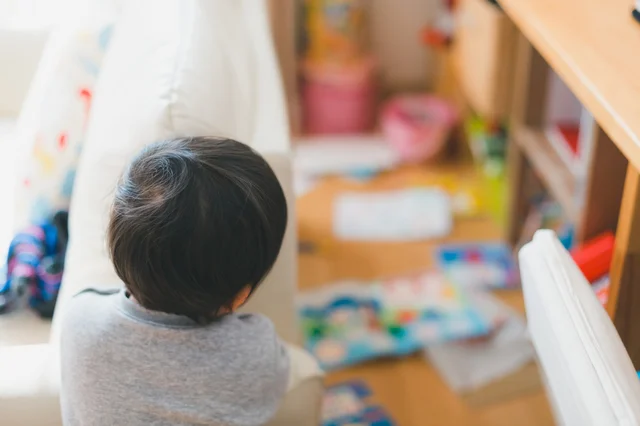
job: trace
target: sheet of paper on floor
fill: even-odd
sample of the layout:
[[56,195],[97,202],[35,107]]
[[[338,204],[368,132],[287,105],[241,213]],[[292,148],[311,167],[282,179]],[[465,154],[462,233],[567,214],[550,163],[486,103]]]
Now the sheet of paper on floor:
[[494,332],[486,338],[454,342],[431,346],[426,349],[425,353],[444,380],[454,391],[463,393],[477,389],[518,370],[534,359],[535,351],[529,339],[524,318],[489,293],[478,293],[473,296],[476,307],[481,312],[491,318],[497,326]]
[[350,192],[342,194],[335,199],[333,223],[334,233],[339,239],[357,241],[415,241],[433,238],[440,238],[449,234],[452,227],[452,215],[450,199],[447,193],[437,188],[415,188],[410,189],[371,193],[362,193]]
[[394,168],[399,162],[399,158],[396,152],[384,139],[382,135],[364,135],[360,136],[320,136],[297,139],[294,145],[294,173],[309,176],[347,175],[365,172],[377,172]]

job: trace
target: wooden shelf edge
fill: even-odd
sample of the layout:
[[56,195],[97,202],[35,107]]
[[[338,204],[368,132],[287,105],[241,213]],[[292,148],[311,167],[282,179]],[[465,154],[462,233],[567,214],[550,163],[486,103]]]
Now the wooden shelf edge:
[[[514,0],[499,0],[500,5],[522,33],[545,59],[593,116],[633,166],[640,171],[640,105],[638,101],[640,94],[638,82],[639,55],[629,53],[639,51],[638,23],[631,17],[632,0],[538,0],[534,1]],[[572,26],[562,25],[563,21],[570,22]]]
[[512,129],[512,140],[520,147],[536,175],[551,195],[561,206],[568,219],[573,223],[579,223],[579,209],[576,204],[577,178],[559,156],[547,138],[543,131],[524,127]]

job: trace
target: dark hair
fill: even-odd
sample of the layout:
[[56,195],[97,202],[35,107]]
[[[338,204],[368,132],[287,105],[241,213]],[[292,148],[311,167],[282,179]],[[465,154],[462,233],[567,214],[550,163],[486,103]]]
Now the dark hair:
[[209,137],[191,137],[162,141],[148,146],[137,155],[125,171],[117,187],[107,235],[109,250],[116,271],[138,303],[147,309],[183,315],[199,320],[212,320],[225,308],[229,308],[239,293],[248,285],[254,291],[272,267],[279,253],[287,224],[287,207],[284,193],[273,171],[264,159],[245,144],[229,139]]

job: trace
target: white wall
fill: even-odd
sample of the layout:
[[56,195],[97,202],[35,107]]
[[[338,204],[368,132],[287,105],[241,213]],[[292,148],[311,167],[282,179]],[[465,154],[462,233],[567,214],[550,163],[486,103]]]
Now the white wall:
[[371,48],[379,63],[383,85],[384,89],[393,91],[428,87],[433,72],[427,48],[421,43],[421,33],[427,24],[434,21],[437,9],[437,0],[370,0],[370,38]]
[[36,69],[48,34],[45,30],[22,28],[0,28],[0,56],[1,60],[0,73],[0,116],[17,116]]

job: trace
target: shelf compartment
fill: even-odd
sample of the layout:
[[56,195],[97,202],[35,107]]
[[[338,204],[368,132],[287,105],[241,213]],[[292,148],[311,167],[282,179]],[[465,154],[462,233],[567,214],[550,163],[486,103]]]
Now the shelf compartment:
[[562,207],[568,219],[572,222],[578,222],[580,214],[577,197],[580,181],[572,172],[554,148],[543,131],[524,127],[512,129],[512,141],[516,143],[524,154],[536,175],[551,195]]

